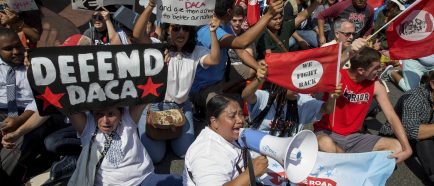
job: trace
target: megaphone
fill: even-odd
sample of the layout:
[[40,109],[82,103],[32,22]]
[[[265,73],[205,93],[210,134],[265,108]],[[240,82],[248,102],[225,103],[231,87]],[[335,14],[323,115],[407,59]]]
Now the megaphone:
[[[311,172],[315,164],[318,151],[318,144],[316,136],[312,131],[304,130],[296,134],[295,136],[286,138],[273,136],[260,131],[245,128],[240,130],[239,141],[241,147],[245,147],[261,154],[271,157],[281,164],[285,171],[287,178],[293,183],[299,183],[306,179]],[[245,145],[242,138],[245,138]]]

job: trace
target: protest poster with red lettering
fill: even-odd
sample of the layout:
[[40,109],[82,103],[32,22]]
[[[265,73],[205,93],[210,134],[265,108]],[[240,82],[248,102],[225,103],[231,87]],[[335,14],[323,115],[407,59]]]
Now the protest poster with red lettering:
[[176,24],[196,26],[205,25],[209,23],[214,13],[215,5],[216,0],[191,0],[187,1],[181,0],[162,0],[157,2],[157,7],[156,5],[157,13],[156,15],[157,19],[162,21],[160,22]]
[[434,54],[434,36],[433,32],[434,28],[434,0],[417,0],[401,14],[399,16],[386,31],[388,44],[391,58],[394,59],[414,59]]
[[43,115],[57,112],[58,110],[66,114],[69,114],[80,111],[90,110],[113,106],[129,106],[144,103],[158,102],[163,100],[166,91],[167,69],[163,59],[163,48],[162,44],[154,44],[150,45],[131,45],[85,46],[34,48],[29,52],[31,64],[28,70],[28,79],[31,87],[38,107],[38,111]]
[[331,92],[335,89],[337,82],[336,83],[338,68],[338,63],[340,55],[340,44],[336,44],[330,46],[294,52],[282,53],[272,53],[266,54],[265,61],[268,66],[268,75],[267,79],[271,82],[290,90],[300,93]]

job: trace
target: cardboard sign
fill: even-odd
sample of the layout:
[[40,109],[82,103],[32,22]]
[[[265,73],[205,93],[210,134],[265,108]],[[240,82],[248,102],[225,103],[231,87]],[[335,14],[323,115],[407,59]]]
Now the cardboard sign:
[[39,9],[37,5],[34,0],[1,0],[0,3],[6,3],[8,7],[17,12],[28,11],[33,10],[37,10]]
[[40,114],[54,113],[57,109],[66,114],[74,113],[79,111],[90,110],[112,106],[125,106],[162,101],[165,95],[167,76],[167,66],[164,62],[162,44],[146,45],[90,46],[37,48],[31,51],[31,65],[28,71],[28,79],[30,83]]
[[134,7],[135,3],[135,1],[133,0],[71,0],[72,5],[72,9],[76,9],[93,10],[98,10],[103,7],[114,5],[123,5],[131,7]]
[[170,23],[175,24],[197,26],[204,25],[209,23],[213,15],[215,6],[215,0],[159,0],[156,7],[157,9],[157,19],[164,23]]

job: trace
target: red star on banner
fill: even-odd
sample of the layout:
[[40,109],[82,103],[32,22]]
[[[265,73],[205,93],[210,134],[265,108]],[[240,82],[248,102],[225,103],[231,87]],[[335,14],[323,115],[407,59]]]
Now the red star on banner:
[[59,101],[64,94],[65,93],[53,94],[53,93],[49,87],[46,87],[44,93],[38,96],[35,97],[44,101],[43,108],[44,111],[49,105],[53,105],[57,107],[58,108],[63,108]]
[[157,88],[161,87],[164,84],[154,84],[151,77],[148,77],[148,79],[145,85],[139,85],[137,86],[138,88],[143,90],[143,92],[141,98],[142,98],[148,95],[148,94],[152,94],[157,97],[160,95],[157,92]]

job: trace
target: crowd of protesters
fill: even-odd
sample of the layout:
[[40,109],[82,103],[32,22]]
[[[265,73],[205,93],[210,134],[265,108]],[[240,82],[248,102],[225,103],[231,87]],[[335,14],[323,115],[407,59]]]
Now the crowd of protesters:
[[[50,182],[63,181],[75,185],[249,185],[249,171],[245,157],[237,142],[241,127],[251,127],[276,136],[292,136],[302,129],[303,125],[312,124],[318,141],[320,151],[335,153],[356,153],[385,150],[393,151],[390,157],[401,163],[414,154],[419,160],[431,182],[434,183],[434,127],[433,123],[434,55],[415,59],[398,61],[390,60],[386,38],[384,31],[371,38],[371,34],[411,4],[412,0],[385,0],[384,5],[374,10],[365,0],[274,0],[270,3],[260,1],[262,15],[257,23],[251,27],[247,23],[246,11],[249,1],[239,0],[217,0],[213,17],[208,25],[194,26],[165,23],[151,19],[157,0],[149,0],[132,29],[114,23],[109,12],[105,10],[93,13],[90,27],[82,33],[71,36],[59,47],[85,45],[117,45],[165,43],[166,49],[164,60],[168,68],[166,93],[163,102],[149,104],[104,108],[67,115],[40,116],[27,77],[26,69],[29,65],[27,49],[36,47],[43,30],[31,22],[32,18],[8,8],[0,10],[0,94],[1,148],[0,182],[9,185],[23,185],[33,176],[45,170],[35,171],[39,166],[32,162],[45,156],[50,164]],[[334,92],[321,92],[317,94],[301,94],[278,86],[267,81],[268,66],[263,60],[266,54],[298,51],[332,45],[342,42],[341,79]],[[150,110],[166,109],[181,108],[186,118],[186,122],[179,137],[169,140],[155,140],[146,135],[146,118]],[[162,162],[168,151],[168,145],[175,155],[186,160],[183,176],[154,173],[154,165]],[[387,118],[378,135],[369,134],[362,125],[368,115],[374,117],[380,108]],[[384,81],[391,81],[405,92],[394,109],[386,90]],[[258,177],[265,173],[269,162],[263,155],[253,159],[254,175]],[[98,151],[101,156],[85,173],[76,169],[85,155],[94,153],[96,159]]]

